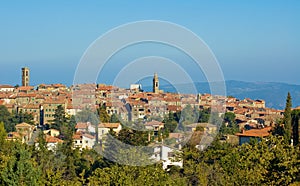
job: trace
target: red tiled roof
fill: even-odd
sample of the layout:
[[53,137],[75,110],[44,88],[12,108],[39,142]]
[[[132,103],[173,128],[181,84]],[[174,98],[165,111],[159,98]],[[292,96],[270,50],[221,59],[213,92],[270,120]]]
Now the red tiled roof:
[[271,132],[272,127],[264,127],[266,128],[258,129],[253,129],[245,131],[241,132],[243,133],[239,133],[235,134],[238,136],[249,137],[265,137],[270,135],[270,130]]
[[16,89],[20,90],[32,90],[35,88],[32,86],[21,86]]
[[78,129],[86,129],[87,127],[87,123],[84,123],[80,122],[76,124],[75,128]]
[[86,134],[81,135],[87,138],[94,139],[95,139],[95,136],[93,136],[89,134],[88,134],[84,133]]
[[46,142],[49,143],[61,143],[64,141],[60,139],[49,135],[46,135]]
[[145,123],[145,126],[149,126],[160,125],[165,125],[163,123],[155,120],[148,122]]
[[27,123],[23,122],[23,123],[18,124],[14,127],[18,128],[20,127],[24,128],[22,127],[27,127],[28,128],[33,127],[33,126]]
[[100,128],[118,128],[120,125],[120,123],[101,123],[97,126]]
[[179,138],[183,137],[183,134],[181,133],[169,133],[169,138]]
[[82,135],[79,133],[80,134],[77,133],[75,134],[74,134],[72,138],[76,140],[81,139],[82,139]]

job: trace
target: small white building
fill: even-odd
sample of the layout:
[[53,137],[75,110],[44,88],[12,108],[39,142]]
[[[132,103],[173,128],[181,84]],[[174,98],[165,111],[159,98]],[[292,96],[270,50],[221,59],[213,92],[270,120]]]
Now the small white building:
[[112,129],[114,132],[119,133],[121,131],[122,127],[120,123],[102,123],[98,125],[98,135],[99,139],[101,139]]
[[57,145],[60,143],[63,143],[63,140],[60,139],[49,135],[46,135],[46,139],[47,147],[48,150],[55,151],[57,149]]
[[183,166],[183,160],[176,160],[175,157],[176,153],[177,153],[181,152],[177,149],[172,148],[164,145],[162,145],[154,148],[154,154],[151,158],[157,161],[161,161],[163,164],[163,168],[164,170],[171,166],[178,166],[182,168]]
[[[46,146],[48,150],[52,151],[56,151],[58,144],[63,143],[63,140],[60,139],[56,137],[51,136],[46,134],[45,136]],[[37,141],[35,144],[35,148],[39,149],[37,148],[39,148],[39,144]]]
[[79,148],[80,150],[85,149],[92,149],[96,141],[95,136],[85,133],[78,132],[73,135],[73,140],[74,148]]
[[89,134],[83,134],[82,137],[82,143],[83,141],[82,146],[82,148],[85,149],[92,149],[95,144],[96,141],[95,136],[93,136]]
[[15,88],[13,86],[9,85],[0,85],[0,92],[13,92]]

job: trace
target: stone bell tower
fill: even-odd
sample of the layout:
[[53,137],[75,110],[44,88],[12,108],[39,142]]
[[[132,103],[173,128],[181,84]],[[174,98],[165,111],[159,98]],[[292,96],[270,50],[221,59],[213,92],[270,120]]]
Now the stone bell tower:
[[155,73],[153,79],[153,93],[159,93],[160,92],[159,89],[159,81],[157,73]]
[[29,86],[30,75],[29,74],[29,68],[27,67],[23,67],[22,70],[22,86]]

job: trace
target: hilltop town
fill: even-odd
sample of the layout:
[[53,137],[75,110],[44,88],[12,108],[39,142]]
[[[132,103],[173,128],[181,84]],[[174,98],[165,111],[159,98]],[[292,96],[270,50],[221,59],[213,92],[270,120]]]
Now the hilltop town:
[[[153,153],[147,159],[162,163],[162,170],[169,170],[173,166],[184,168],[184,157],[179,158],[175,155],[183,152],[183,146],[192,147],[203,151],[216,140],[220,143],[229,144],[233,147],[250,143],[254,139],[260,141],[274,134],[280,134],[281,120],[284,124],[287,111],[266,108],[264,100],[252,100],[248,98],[240,100],[231,96],[213,95],[206,93],[200,94],[182,94],[165,92],[159,88],[159,78],[156,72],[153,77],[153,92],[144,92],[139,84],[133,84],[128,88],[122,88],[110,85],[100,84],[79,84],[68,87],[62,84],[57,84],[30,86],[30,71],[26,66],[22,71],[22,86],[0,85],[0,119],[7,118],[4,113],[12,115],[11,120],[4,120],[4,127],[7,132],[6,141],[18,142],[35,147],[38,152],[40,148],[46,148],[48,151],[55,152],[71,142],[72,149],[76,151],[94,150],[110,160],[119,163],[120,159],[125,162],[129,161],[129,155],[124,159],[123,150],[127,148],[127,153],[134,153],[144,157],[144,151],[139,152],[135,147],[142,146],[149,147]],[[299,140],[299,127],[293,127],[292,139],[297,146]],[[115,142],[114,138],[124,143]]]
[[[234,119],[238,126],[240,131],[246,127],[249,129],[261,129],[267,127],[274,127],[275,122],[279,119],[283,117],[283,111],[265,107],[265,100],[252,100],[248,98],[241,100],[235,98],[208,94],[199,94],[195,95],[191,94],[166,93],[159,89],[159,78],[155,72],[153,79],[153,92],[143,92],[141,85],[133,84],[127,89],[110,85],[98,84],[81,84],[68,87],[62,84],[49,84],[51,85],[42,84],[35,86],[30,86],[30,75],[29,68],[22,68],[22,69],[22,86],[0,85],[0,105],[4,105],[10,113],[27,113],[33,115],[33,124],[36,126],[51,126],[55,118],[55,113],[58,106],[61,106],[67,117],[75,116],[77,113],[89,108],[96,109],[103,108],[109,117],[117,117],[119,122],[117,125],[107,124],[103,124],[102,128],[119,128],[118,132],[121,127],[120,121],[125,122],[130,122],[141,121],[148,129],[151,128],[156,134],[160,128],[164,128],[164,118],[171,113],[177,113],[188,107],[196,111],[207,110],[220,114],[229,112],[235,115]],[[83,131],[82,128],[88,128],[89,123],[79,123],[76,124],[76,129]],[[186,123],[188,127],[192,128],[198,124],[194,124],[199,123],[198,118],[191,123]],[[10,137],[14,134],[11,130]],[[92,142],[88,147],[93,147]],[[75,135],[74,140],[79,136]]]
[[[277,119],[283,118],[283,111],[265,107],[265,100],[252,100],[248,98],[241,100],[235,98],[208,94],[207,93],[195,95],[191,94],[165,93],[159,89],[159,79],[156,73],[153,78],[153,92],[143,92],[140,85],[133,84],[128,89],[102,84],[88,84],[72,85],[70,88],[62,84],[49,84],[51,85],[42,84],[35,86],[30,86],[29,80],[30,80],[29,68],[22,68],[22,86],[0,85],[0,105],[4,105],[11,113],[18,113],[20,112],[32,114],[34,125],[38,126],[51,125],[53,122],[55,112],[58,106],[61,106],[68,117],[72,116],[88,107],[94,108],[104,108],[109,117],[113,115],[117,116],[121,122],[131,122],[139,120],[144,122],[144,124],[153,120],[163,121],[164,117],[170,113],[180,112],[189,105],[194,109],[198,110],[209,109],[213,108],[215,112],[221,113],[230,112],[235,114],[235,120],[241,129],[246,126],[256,129],[264,127],[273,127]],[[159,123],[163,128],[163,122]],[[91,107],[91,102],[94,103]]]

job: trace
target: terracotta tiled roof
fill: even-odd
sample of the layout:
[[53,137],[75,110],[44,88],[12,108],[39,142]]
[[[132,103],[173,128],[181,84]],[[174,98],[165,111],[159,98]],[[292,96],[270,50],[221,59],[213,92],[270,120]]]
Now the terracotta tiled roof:
[[78,129],[86,129],[88,125],[89,124],[85,123],[80,122],[76,124],[75,128]]
[[169,133],[169,138],[182,138],[184,135],[181,133]]
[[167,110],[172,111],[180,111],[182,109],[181,106],[169,105],[167,106]]
[[32,86],[21,86],[16,89],[21,90],[22,90],[29,91],[27,90],[32,90],[35,88]]
[[251,137],[265,137],[270,135],[270,130],[271,132],[272,127],[264,127],[266,128],[258,129],[253,129],[244,131],[240,133],[235,134],[238,136]]
[[120,125],[120,123],[101,123],[97,126],[100,128],[118,128]]
[[49,135],[46,135],[46,142],[49,143],[61,143],[64,141],[60,139]]
[[94,139],[95,139],[95,136],[93,136],[89,134],[85,134],[87,133],[81,135],[85,137],[87,138]]
[[82,139],[82,134],[78,133],[74,134],[72,138],[75,140],[79,140]]
[[29,93],[29,94],[21,92],[22,93],[19,93],[15,96],[20,97],[36,97],[36,94],[34,93]]
[[32,127],[33,127],[33,126],[27,123],[23,122],[23,123],[18,124],[17,123],[16,128],[22,127],[20,128],[29,127],[27,128]]
[[149,126],[160,125],[165,125],[163,123],[155,120],[145,123],[145,126]]

